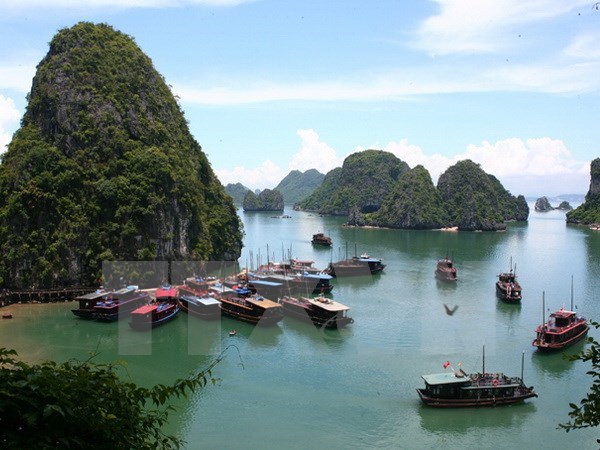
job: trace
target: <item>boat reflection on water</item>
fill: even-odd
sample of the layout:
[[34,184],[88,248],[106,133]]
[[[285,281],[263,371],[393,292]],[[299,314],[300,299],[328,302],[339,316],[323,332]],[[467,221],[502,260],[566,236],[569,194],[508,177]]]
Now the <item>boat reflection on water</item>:
[[461,435],[472,430],[507,430],[507,432],[514,432],[528,423],[528,417],[536,412],[536,405],[532,402],[523,402],[507,408],[469,408],[461,409],[459,414],[455,409],[435,408],[422,407],[417,409],[422,429],[430,433],[443,434],[449,438],[454,435]]
[[[239,344],[243,341],[248,343],[251,347],[273,347],[279,345],[283,334],[282,328],[278,326],[270,327],[258,327],[248,323],[235,320],[229,317],[223,316],[221,322],[221,335],[224,340],[223,347],[230,344]],[[235,329],[235,335],[230,337],[229,332]]]
[[534,351],[531,356],[533,366],[544,374],[554,379],[563,379],[566,373],[575,370],[575,361],[569,361],[564,355],[574,355],[584,350],[586,343],[585,339],[574,344],[564,351],[556,352],[546,352]]

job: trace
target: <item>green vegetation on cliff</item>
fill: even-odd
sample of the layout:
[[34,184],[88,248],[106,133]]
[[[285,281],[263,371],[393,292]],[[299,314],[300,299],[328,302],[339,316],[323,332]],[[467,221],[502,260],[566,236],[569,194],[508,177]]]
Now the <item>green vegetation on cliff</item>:
[[529,209],[523,196],[515,197],[508,192],[494,176],[485,173],[479,165],[469,160],[463,160],[448,168],[439,178],[437,188],[449,216],[450,223],[462,230],[496,230],[505,228],[505,220],[526,220]]
[[596,158],[591,162],[590,171],[591,180],[590,181],[590,187],[585,198],[585,202],[575,209],[567,213],[566,217],[568,223],[583,224],[600,224],[600,158]]
[[248,191],[244,197],[243,206],[244,211],[284,211],[284,202],[282,194],[276,190],[264,189],[266,190],[261,191],[258,196],[251,191]]
[[232,202],[215,176],[205,155],[190,133],[184,116],[169,88],[150,60],[129,37],[104,24],[83,23],[61,30],[51,41],[48,53],[38,66],[20,129],[16,132],[0,164],[0,243],[3,254],[0,269],[5,286],[51,286],[75,283],[88,284],[98,280],[102,260],[191,259],[236,259],[241,252],[242,230]]
[[304,199],[314,192],[322,183],[325,175],[319,172],[315,169],[310,169],[303,173],[297,170],[293,170],[285,177],[281,181],[274,189],[282,193],[286,204],[294,204]]
[[440,228],[448,225],[448,219],[441,198],[432,181],[429,173],[423,166],[418,165],[401,176],[377,212],[367,216],[366,221],[370,224],[385,227],[409,229],[427,229]]
[[246,194],[250,189],[240,183],[236,183],[234,184],[228,184],[225,186],[225,190],[233,199],[235,203],[240,204],[242,203]]
[[376,211],[380,208],[384,198],[390,191],[400,176],[409,169],[408,165],[391,153],[378,150],[367,150],[352,154],[346,158],[341,168],[336,168],[328,173],[320,186],[307,198],[298,204],[299,209],[317,211],[322,214],[343,215],[348,215],[350,211],[356,208],[362,213],[367,213]]

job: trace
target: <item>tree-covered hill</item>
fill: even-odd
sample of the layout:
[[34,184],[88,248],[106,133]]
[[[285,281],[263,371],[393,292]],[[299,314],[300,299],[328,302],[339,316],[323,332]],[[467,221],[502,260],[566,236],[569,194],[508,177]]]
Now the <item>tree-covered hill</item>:
[[385,199],[380,209],[371,215],[367,215],[366,220],[368,224],[392,228],[413,229],[431,229],[444,227],[448,225],[448,217],[441,198],[434,185],[428,171],[423,166],[418,165],[401,176],[389,195]]
[[246,194],[250,189],[240,183],[230,184],[225,185],[225,191],[233,198],[234,202],[241,205],[243,201]]
[[437,188],[448,214],[450,223],[462,230],[496,230],[505,228],[505,220],[527,220],[529,209],[524,196],[514,197],[508,192],[494,176],[485,173],[479,165],[469,160],[463,160],[448,168],[439,178]]
[[352,154],[346,158],[341,168],[337,168],[326,174],[322,184],[307,198],[297,204],[300,209],[316,211],[323,214],[342,215],[348,215],[350,211],[356,208],[362,213],[367,213],[376,211],[380,208],[384,198],[390,191],[400,176],[409,169],[408,165],[391,153],[379,150],[366,150]]
[[306,198],[316,189],[322,184],[325,175],[319,172],[315,169],[310,169],[304,172],[300,172],[299,170],[293,170],[285,177],[281,181],[274,189],[282,193],[286,204],[294,204]]
[[596,158],[591,162],[590,171],[590,186],[587,194],[586,195],[584,203],[575,209],[567,213],[566,217],[568,223],[581,224],[600,224],[600,158]]
[[243,202],[243,207],[244,211],[284,211],[284,201],[283,196],[278,190],[273,190],[265,189],[258,194],[258,197],[253,191],[248,191],[245,196]]
[[5,286],[51,286],[75,283],[91,284],[98,279],[102,260],[207,259],[236,259],[241,252],[242,230],[232,202],[215,176],[205,155],[190,133],[182,111],[163,78],[132,38],[107,25],[82,22],[61,31],[52,39],[48,53],[38,65],[20,129],[16,132],[0,165],[0,243],[3,253],[0,270]]

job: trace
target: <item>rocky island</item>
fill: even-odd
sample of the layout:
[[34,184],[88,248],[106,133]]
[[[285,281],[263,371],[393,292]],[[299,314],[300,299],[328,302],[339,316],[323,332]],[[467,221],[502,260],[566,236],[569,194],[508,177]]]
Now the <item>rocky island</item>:
[[24,117],[0,163],[0,244],[4,253],[0,265],[0,275],[5,287],[50,287],[74,284],[92,285],[99,282],[102,262],[108,260],[235,260],[241,255],[242,227],[231,199],[213,172],[206,156],[191,134],[182,111],[167,84],[132,38],[107,25],[83,22],[59,31],[50,42],[48,53],[37,66]]
[[566,219],[567,223],[574,224],[593,225],[595,229],[600,227],[600,158],[596,158],[591,162],[590,169],[590,184],[588,192],[585,197],[585,202],[575,209],[566,214]]
[[245,196],[243,202],[243,211],[275,211],[279,212],[284,210],[284,201],[283,196],[279,191],[275,190],[265,189],[257,195],[253,191],[248,191]]

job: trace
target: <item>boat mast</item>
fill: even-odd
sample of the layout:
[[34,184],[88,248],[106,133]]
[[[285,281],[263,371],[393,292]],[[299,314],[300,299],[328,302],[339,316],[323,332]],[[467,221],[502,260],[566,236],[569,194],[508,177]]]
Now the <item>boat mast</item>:
[[523,384],[524,368],[524,351],[522,351],[521,369],[521,381]]
[[545,291],[543,291],[542,306],[542,327],[545,323]]
[[485,375],[485,345],[483,345],[482,360],[482,374]]
[[573,274],[571,277],[571,302],[570,311],[574,311],[573,300]]

